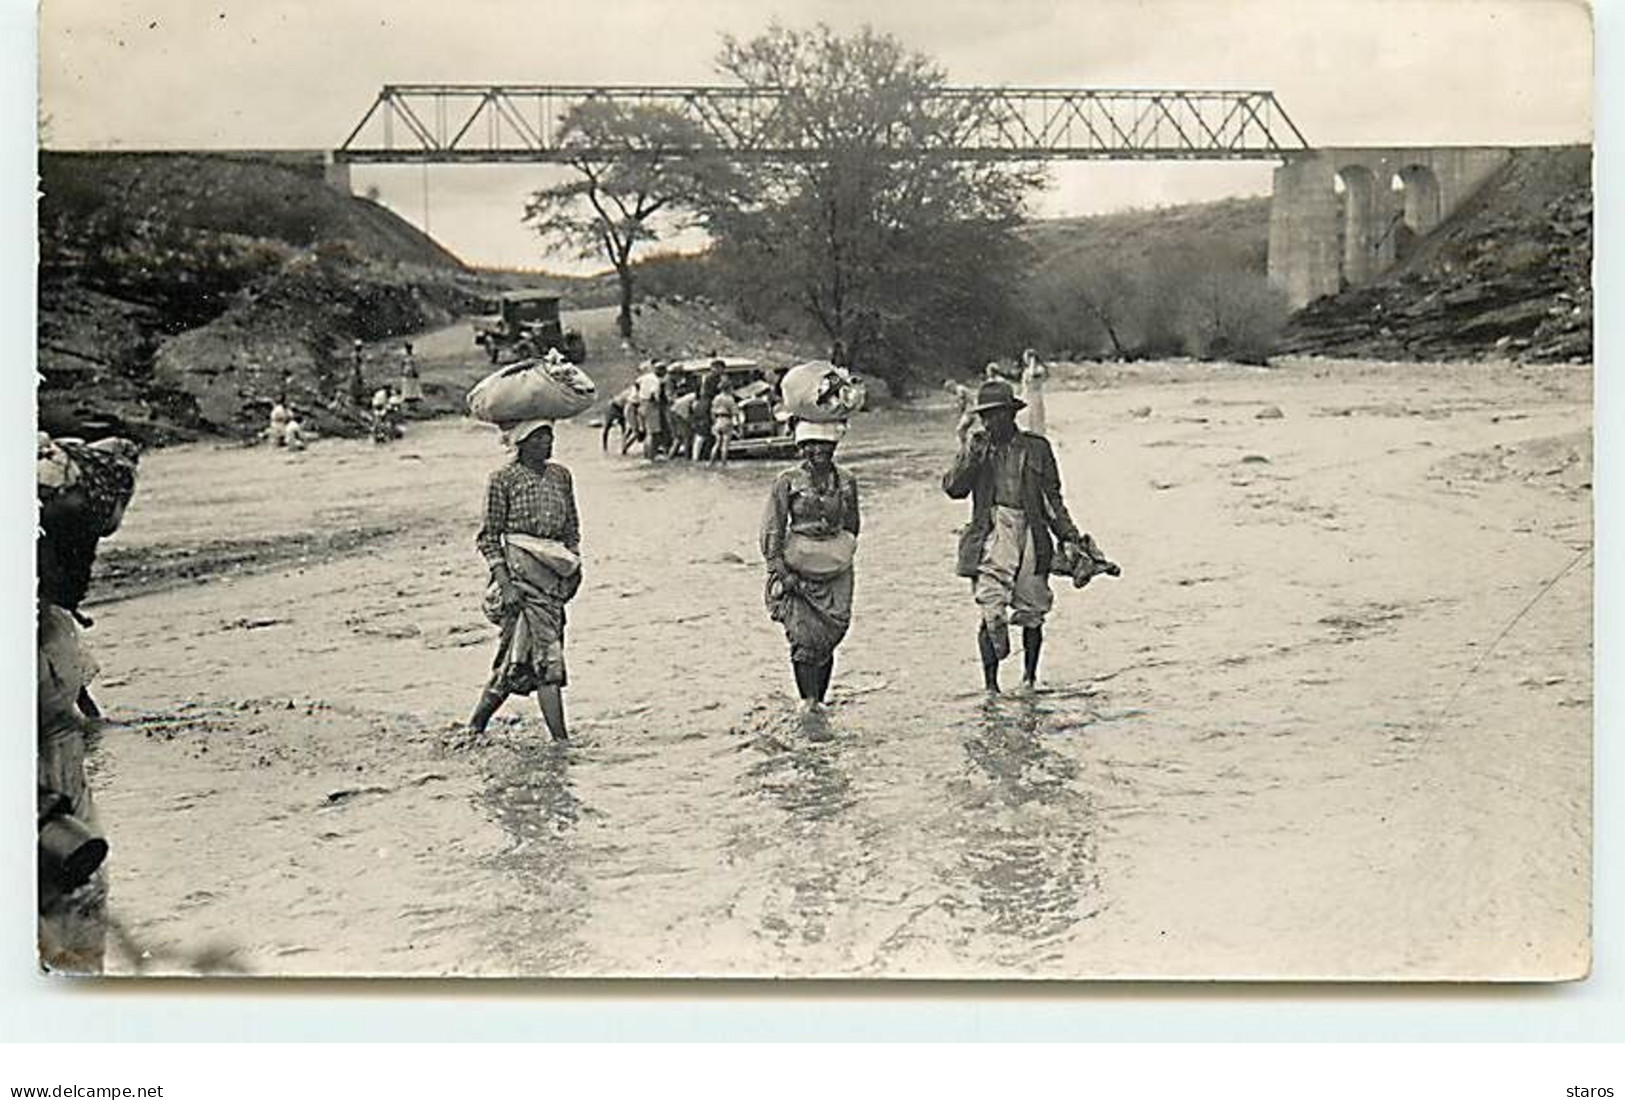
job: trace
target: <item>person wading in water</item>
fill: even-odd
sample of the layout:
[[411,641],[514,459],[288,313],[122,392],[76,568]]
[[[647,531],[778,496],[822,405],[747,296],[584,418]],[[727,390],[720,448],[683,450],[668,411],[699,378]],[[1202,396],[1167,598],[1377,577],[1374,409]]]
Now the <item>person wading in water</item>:
[[950,499],[972,498],[972,519],[960,536],[957,566],[958,575],[971,579],[974,599],[982,614],[977,638],[987,691],[999,692],[998,667],[1011,652],[1009,626],[1022,627],[1024,652],[1024,689],[1036,687],[1045,618],[1053,603],[1048,577],[1058,542],[1082,554],[1083,537],[1065,509],[1058,468],[1051,446],[1043,436],[1016,428],[1016,413],[1024,407],[1008,382],[996,378],[981,384],[973,411],[981,420],[981,428],[966,434],[942,485]]
[[580,588],[580,528],[571,475],[566,468],[551,461],[555,433],[549,420],[531,420],[504,430],[503,442],[516,450],[516,459],[492,473],[488,484],[484,522],[475,542],[490,567],[491,582],[486,595],[486,616],[502,628],[492,676],[468,724],[467,733],[478,736],[509,695],[536,693],[547,728],[555,741],[568,739],[562,692],[567,682],[564,655],[565,605]]
[[835,651],[850,626],[853,592],[853,560],[860,523],[857,479],[833,462],[835,451],[846,424],[800,422],[795,426],[795,438],[802,463],[779,474],[770,493],[761,528],[761,550],[768,569],[765,602],[771,618],[783,625],[790,647],[791,664],[804,714],[821,710],[832,676]]

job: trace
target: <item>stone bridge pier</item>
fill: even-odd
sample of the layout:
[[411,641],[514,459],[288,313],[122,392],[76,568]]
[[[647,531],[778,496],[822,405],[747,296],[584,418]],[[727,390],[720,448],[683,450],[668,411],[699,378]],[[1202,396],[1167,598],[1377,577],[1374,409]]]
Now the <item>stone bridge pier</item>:
[[1275,170],[1268,254],[1269,281],[1286,292],[1293,308],[1300,308],[1314,299],[1368,281],[1395,264],[1411,241],[1435,228],[1512,158],[1511,149],[1490,147],[1328,148],[1294,156]]

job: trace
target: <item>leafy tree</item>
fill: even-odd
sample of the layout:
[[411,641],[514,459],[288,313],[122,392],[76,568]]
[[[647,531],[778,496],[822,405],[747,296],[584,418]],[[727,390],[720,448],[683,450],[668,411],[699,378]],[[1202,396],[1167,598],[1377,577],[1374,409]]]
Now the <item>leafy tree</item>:
[[573,251],[582,258],[601,256],[615,268],[620,288],[619,329],[623,339],[632,337],[635,270],[632,253],[639,244],[656,239],[662,231],[672,232],[698,223],[698,211],[729,193],[733,173],[724,158],[691,152],[716,144],[704,127],[663,106],[589,99],[570,109],[560,123],[559,146],[573,151],[568,162],[577,176],[532,194],[523,216],[556,252]]
[[1023,251],[1015,235],[1027,191],[1039,181],[1035,172],[997,163],[956,161],[934,151],[957,144],[977,122],[972,104],[936,95],[946,82],[943,70],[891,37],[866,28],[845,38],[824,27],[798,31],[776,26],[748,42],[725,38],[719,68],[748,87],[784,91],[781,101],[756,137],[763,146],[791,153],[742,165],[742,186],[732,201],[711,207],[707,223],[740,295],[758,314],[793,307],[806,315],[829,341],[843,341],[858,364],[897,380],[924,358],[974,362],[991,354],[1008,354],[1019,316],[1011,304]]

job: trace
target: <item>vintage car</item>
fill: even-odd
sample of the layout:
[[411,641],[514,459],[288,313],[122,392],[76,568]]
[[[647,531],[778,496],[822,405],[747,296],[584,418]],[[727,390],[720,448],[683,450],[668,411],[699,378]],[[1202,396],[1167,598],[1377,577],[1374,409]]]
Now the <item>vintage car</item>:
[[[795,447],[787,413],[783,409],[769,380],[772,371],[755,360],[731,357],[720,357],[724,365],[722,387],[731,392],[739,403],[744,422],[731,443],[730,454],[735,457],[778,456],[794,455]],[[700,380],[709,372],[713,358],[676,361],[668,369],[674,391],[678,396],[699,390]]]
[[492,364],[540,356],[555,348],[572,363],[581,364],[586,358],[585,344],[579,332],[564,329],[560,318],[560,297],[539,291],[520,291],[504,294],[495,302],[496,312],[473,320],[474,342],[484,348]]

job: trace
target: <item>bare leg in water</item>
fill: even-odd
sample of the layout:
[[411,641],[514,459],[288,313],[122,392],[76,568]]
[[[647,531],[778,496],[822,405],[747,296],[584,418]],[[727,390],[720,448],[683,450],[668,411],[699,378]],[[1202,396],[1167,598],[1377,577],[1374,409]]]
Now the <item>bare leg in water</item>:
[[792,661],[792,667],[799,695],[804,710],[813,711],[822,706],[828,691],[833,672],[833,656],[826,661],[819,663],[800,661]]
[[999,658],[995,650],[994,644],[985,624],[978,629],[978,645],[984,676],[985,689],[990,694],[998,694],[1000,690],[998,676]]
[[1043,628],[1040,626],[1023,628],[1023,643],[1024,671],[1023,688],[1029,692],[1036,689],[1039,660],[1043,644]]
[[819,704],[823,704],[827,697],[832,676],[834,660],[832,656],[816,669],[816,700]]
[[568,732],[566,724],[562,692],[562,687],[543,685],[537,689],[538,702],[546,725],[552,738],[558,741],[568,740]]
[[792,660],[792,669],[803,711],[810,711],[817,696],[817,667],[809,662]]
[[507,694],[489,686],[483,692],[467,725],[467,732],[471,734],[483,734],[491,719],[507,698]]
[[[568,740],[568,735],[561,688],[557,686],[542,686],[537,689],[538,702],[545,723],[553,740]],[[483,734],[490,720],[509,696],[504,692],[488,687],[483,693],[468,724],[468,732],[472,734]]]

